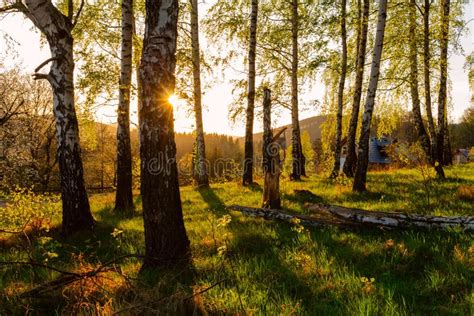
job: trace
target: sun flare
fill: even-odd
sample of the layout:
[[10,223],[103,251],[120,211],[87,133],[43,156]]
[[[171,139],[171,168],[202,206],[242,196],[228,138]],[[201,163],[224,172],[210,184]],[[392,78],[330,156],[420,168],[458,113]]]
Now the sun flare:
[[184,101],[176,95],[175,94],[171,94],[173,95],[169,96],[168,101],[173,107],[174,108],[176,108],[182,105]]

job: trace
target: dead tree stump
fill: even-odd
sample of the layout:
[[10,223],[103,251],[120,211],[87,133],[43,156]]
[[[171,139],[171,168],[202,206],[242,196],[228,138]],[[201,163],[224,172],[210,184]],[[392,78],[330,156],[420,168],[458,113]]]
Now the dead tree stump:
[[262,208],[279,209],[281,208],[281,203],[279,187],[279,183],[281,172],[280,145],[277,140],[286,128],[283,129],[274,136],[271,127],[271,91],[265,87],[264,91],[263,110],[263,123],[264,127],[262,155],[263,160],[262,164],[264,176],[264,183]]

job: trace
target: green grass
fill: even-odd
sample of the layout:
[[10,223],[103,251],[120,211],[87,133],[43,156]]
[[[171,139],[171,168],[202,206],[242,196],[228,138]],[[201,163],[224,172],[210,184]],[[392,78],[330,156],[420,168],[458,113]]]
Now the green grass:
[[[140,260],[132,258],[119,263],[122,273],[133,278],[128,284],[115,274],[109,276],[113,281],[97,284],[86,284],[86,288],[104,288],[80,299],[74,289],[47,293],[45,297],[21,300],[16,294],[59,276],[56,272],[11,265],[3,268],[0,280],[0,313],[3,305],[6,314],[24,314],[27,307],[38,313],[66,312],[103,313],[137,305],[129,314],[153,313],[153,309],[172,314],[189,313],[190,308],[220,314],[288,314],[417,315],[446,314],[469,315],[474,305],[474,247],[472,235],[454,230],[447,232],[423,231],[391,231],[369,230],[347,231],[336,229],[308,229],[300,232],[289,224],[246,217],[236,212],[228,212],[224,206],[234,204],[259,207],[261,200],[261,187],[245,188],[235,183],[213,184],[210,189],[200,190],[190,187],[182,187],[181,192],[185,222],[193,253],[193,269],[191,277],[179,277],[179,272],[162,271],[154,275],[139,275]],[[457,190],[460,185],[474,186],[474,164],[448,168],[446,181],[431,183],[429,204],[418,171],[408,170],[369,173],[369,194],[351,194],[350,184],[344,181],[332,182],[320,177],[311,177],[300,182],[282,181],[283,207],[289,211],[305,213],[305,203],[320,202],[361,208],[369,210],[398,211],[443,215],[474,215],[473,201],[457,199]],[[49,258],[47,263],[62,269],[77,270],[93,267],[124,254],[144,252],[143,222],[138,197],[136,214],[127,218],[113,213],[113,194],[99,194],[91,197],[91,204],[98,226],[93,234],[80,234],[64,240],[55,230],[42,234],[52,239],[35,238],[28,252],[24,243],[0,249],[0,261],[24,260],[32,246],[35,260],[45,260],[44,249],[58,254],[58,258]],[[318,196],[309,201],[294,195],[295,188],[309,190]],[[183,298],[219,282],[217,286],[183,303]],[[225,224],[220,218],[231,215],[231,223]],[[111,235],[115,228],[123,232],[115,237]]]

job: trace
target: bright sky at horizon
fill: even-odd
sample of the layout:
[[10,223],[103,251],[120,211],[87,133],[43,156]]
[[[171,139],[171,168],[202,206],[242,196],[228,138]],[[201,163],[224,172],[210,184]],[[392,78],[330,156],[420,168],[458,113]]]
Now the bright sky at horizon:
[[[16,49],[18,56],[3,56],[6,49],[6,42],[0,38],[0,57],[6,57],[5,61],[8,67],[19,63],[26,73],[32,73],[36,67],[50,56],[48,46],[40,46],[40,35],[34,28],[31,22],[25,19],[19,14],[10,14],[0,20],[0,36],[7,33],[17,42]],[[240,136],[244,136],[245,118],[238,120],[235,124],[230,122],[228,115],[228,106],[233,100],[232,92],[231,75],[225,78],[206,91],[203,97],[204,108],[203,113],[204,127],[206,132]],[[471,93],[466,72],[464,68],[465,56],[457,54],[451,54],[449,61],[449,76],[452,83],[451,94],[454,106],[453,113],[450,114],[452,119],[457,120],[461,117],[464,111],[470,104]],[[181,132],[192,132],[194,128],[194,118],[185,107],[178,105],[175,109],[175,130]],[[468,24],[469,30],[461,39],[461,44],[466,55],[474,51],[474,21]],[[312,91],[300,96],[300,102],[308,102],[315,99],[321,101],[324,94],[324,87],[320,84]],[[114,122],[114,107],[105,107],[97,111],[97,120],[109,123]],[[470,1],[465,7],[464,21],[474,20],[474,1]],[[301,111],[300,120],[319,114],[317,108]],[[277,119],[275,124],[282,125],[291,123],[290,112]],[[261,122],[255,122],[255,131],[261,130]],[[201,45],[205,46],[207,42],[201,34]],[[132,103],[132,112],[136,112],[136,105]],[[136,120],[136,114],[132,114],[132,120]],[[239,69],[244,70],[246,66],[240,65]],[[202,6],[209,6],[209,1]]]

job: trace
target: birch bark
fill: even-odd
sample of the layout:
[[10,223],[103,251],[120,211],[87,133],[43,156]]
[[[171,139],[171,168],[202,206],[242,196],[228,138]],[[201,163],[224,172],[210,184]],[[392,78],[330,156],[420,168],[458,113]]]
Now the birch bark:
[[[447,80],[448,52],[449,28],[450,0],[442,0],[440,8],[441,24],[440,53],[440,76],[438,102],[438,121],[437,126],[438,128],[436,145],[437,151],[437,160],[435,166],[439,167],[445,164],[444,154],[446,141],[445,139],[447,135],[447,119],[446,115],[447,111]],[[438,174],[441,178],[445,178],[444,172],[441,172],[437,170]]]
[[177,34],[178,0],[146,0],[146,14],[144,43],[140,68],[141,88],[141,102],[139,110],[140,126],[141,186],[145,235],[145,257],[142,269],[187,265],[190,261],[190,253],[189,242],[184,225],[178,181],[178,173],[176,159],[176,146],[174,136],[174,128],[173,109],[168,99],[173,94],[175,86],[176,48]]
[[124,211],[129,211],[134,209],[132,190],[132,160],[130,136],[130,104],[132,67],[133,35],[134,23],[133,0],[122,0],[122,31],[121,35],[122,39],[121,56],[121,70],[119,82],[119,100],[117,125],[117,173],[116,175],[117,183],[115,203],[115,210]]
[[353,99],[351,117],[347,140],[348,149],[347,147],[347,156],[343,168],[344,174],[349,177],[353,177],[355,170],[357,161],[356,146],[356,136],[358,124],[361,99],[365,64],[369,18],[370,0],[364,0],[362,16],[360,17],[360,42],[358,43],[358,47],[356,71],[356,76]]
[[361,133],[358,151],[359,152],[353,186],[353,191],[361,192],[366,190],[366,180],[369,158],[369,144],[371,127],[371,123],[380,71],[381,58],[383,49],[387,11],[387,0],[381,0],[379,4],[378,18],[371,69],[370,78],[364,112],[362,120]]
[[417,10],[416,5],[416,0],[410,0],[409,7],[409,36],[410,66],[410,86],[412,102],[412,109],[415,126],[417,133],[417,137],[427,157],[431,157],[430,140],[425,128],[421,114],[418,78],[418,54],[416,30],[417,30],[416,15]]
[[[64,234],[68,235],[76,231],[93,228],[94,222],[90,209],[87,193],[84,184],[77,116],[75,111],[74,80],[73,38],[71,33],[74,25],[71,12],[68,13],[69,17],[63,14],[48,0],[27,0],[23,2],[17,1],[9,8],[16,9],[25,14],[42,33],[48,42],[52,57],[35,69],[34,79],[47,79],[51,85],[53,92],[53,107],[58,145],[57,153],[60,175],[62,206],[62,229]],[[48,63],[52,64],[48,74],[38,73]],[[0,12],[6,11],[5,7]]]
[[198,17],[199,17],[198,4],[198,0],[191,0],[191,26],[192,48],[193,71],[194,99],[194,106],[196,125],[196,154],[194,166],[194,177],[198,187],[208,187],[209,185],[205,147],[204,133],[202,115],[201,71],[200,62],[199,26]]
[[338,107],[337,111],[336,134],[335,144],[334,161],[334,165],[333,170],[331,174],[331,178],[335,178],[338,176],[340,169],[341,147],[342,135],[342,120],[343,116],[344,96],[344,91],[347,69],[347,42],[346,19],[346,0],[341,0],[341,44],[342,48],[341,67],[341,71],[338,89]]
[[423,58],[425,98],[425,109],[427,117],[428,123],[428,130],[430,134],[431,144],[431,156],[434,162],[435,155],[432,153],[437,151],[435,149],[436,145],[436,131],[435,124],[433,118],[432,112],[431,89],[430,58],[431,60],[430,47],[430,10],[431,4],[430,0],[425,0],[424,8],[423,13]]
[[256,36],[257,32],[258,14],[258,0],[252,0],[251,7],[250,33],[249,38],[249,52],[248,56],[249,60],[248,87],[246,118],[245,141],[245,145],[243,181],[243,185],[251,185],[253,182],[253,128],[254,120],[255,98],[256,63],[256,46],[257,40]]
[[305,158],[303,154],[301,140],[301,136],[299,122],[298,93],[298,37],[299,23],[298,0],[292,0],[292,17],[291,21],[292,35],[292,56],[291,79],[291,103],[292,125],[292,173],[290,177],[293,180],[300,180],[302,176],[306,176],[305,165]]

